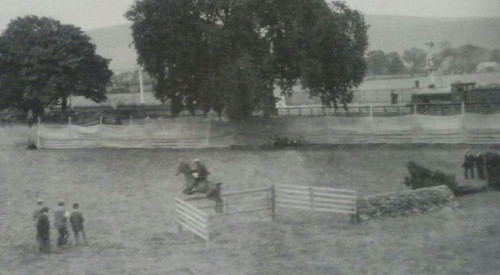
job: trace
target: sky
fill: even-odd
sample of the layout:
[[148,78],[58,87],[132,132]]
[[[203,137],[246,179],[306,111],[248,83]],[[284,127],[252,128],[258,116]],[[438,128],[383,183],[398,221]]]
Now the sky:
[[[39,16],[46,16],[60,21],[64,24],[71,24],[86,30],[90,30],[128,23],[123,15],[136,0],[0,0],[0,31],[5,30],[9,22],[13,19],[31,14]],[[343,0],[347,5],[366,14],[429,17],[500,17],[500,0]]]

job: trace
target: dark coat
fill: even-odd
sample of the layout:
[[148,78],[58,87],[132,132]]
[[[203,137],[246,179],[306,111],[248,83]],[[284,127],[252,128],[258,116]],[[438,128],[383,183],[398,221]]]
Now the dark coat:
[[69,218],[73,231],[79,231],[83,229],[83,224],[84,220],[83,216],[80,212],[75,210],[75,211],[72,212]]
[[206,167],[201,163],[197,163],[196,169],[192,171],[198,173],[198,179],[206,179],[210,173],[208,171]]
[[36,225],[37,229],[38,237],[41,238],[49,238],[50,234],[50,225],[48,216],[44,213],[40,213],[38,217],[37,226]]

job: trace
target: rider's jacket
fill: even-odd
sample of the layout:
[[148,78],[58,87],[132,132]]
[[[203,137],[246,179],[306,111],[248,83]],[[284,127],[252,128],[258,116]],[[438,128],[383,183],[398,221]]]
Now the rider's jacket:
[[193,171],[197,173],[197,178],[200,179],[206,179],[208,177],[209,173],[207,169],[203,164],[199,163],[197,163],[196,169]]

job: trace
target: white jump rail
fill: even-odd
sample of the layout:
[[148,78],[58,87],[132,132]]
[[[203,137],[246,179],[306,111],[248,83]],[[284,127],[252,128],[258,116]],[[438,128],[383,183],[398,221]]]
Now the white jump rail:
[[208,214],[179,198],[175,197],[176,207],[176,220],[179,225],[179,229],[181,232],[183,227],[187,229],[199,237],[206,241],[206,245],[208,248],[210,241],[209,218]]
[[357,208],[356,204],[357,198],[356,191],[350,190],[333,188],[292,185],[275,185],[275,199],[277,207],[289,208],[313,211],[317,211],[348,214],[352,215],[351,217],[356,218],[357,214]]

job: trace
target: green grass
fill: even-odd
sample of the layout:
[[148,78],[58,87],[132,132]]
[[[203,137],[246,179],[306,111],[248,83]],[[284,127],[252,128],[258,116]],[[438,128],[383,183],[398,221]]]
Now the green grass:
[[[500,269],[498,258],[500,254],[500,193],[491,192],[459,198],[460,207],[456,210],[442,211],[409,218],[397,218],[354,225],[350,224],[348,216],[279,209],[277,222],[272,222],[268,214],[252,214],[214,219],[211,249],[205,250],[204,242],[186,232],[178,233],[174,215],[174,196],[181,196],[183,178],[174,176],[178,163],[198,157],[209,167],[211,179],[223,182],[223,190],[232,191],[271,186],[274,182],[354,189],[363,195],[407,189],[401,182],[407,174],[406,163],[410,159],[425,166],[462,178],[461,163],[465,147],[459,145],[407,146],[338,146],[279,151],[237,150],[115,150],[111,149],[79,150],[25,150],[28,131],[24,127],[0,128],[0,274],[373,274],[493,274]],[[69,205],[79,201],[83,213],[90,245],[86,247],[71,246],[48,255],[38,255],[31,215],[37,198],[43,198],[52,209],[61,198]],[[57,234],[52,227],[52,244]],[[48,217],[53,220],[52,211]]]

